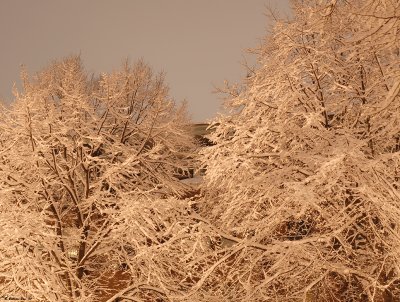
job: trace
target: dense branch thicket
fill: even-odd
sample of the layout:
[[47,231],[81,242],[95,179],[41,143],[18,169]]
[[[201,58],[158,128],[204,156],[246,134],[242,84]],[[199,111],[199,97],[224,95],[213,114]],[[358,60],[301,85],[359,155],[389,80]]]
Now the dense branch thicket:
[[190,197],[189,187],[178,181],[177,174],[184,173],[193,157],[191,140],[187,134],[184,108],[177,108],[169,98],[162,73],[156,76],[144,62],[124,65],[120,71],[89,79],[78,57],[72,57],[55,63],[31,79],[23,72],[23,90],[9,109],[2,108],[0,124],[0,292],[41,301],[160,301],[383,301],[398,301],[400,294],[400,33],[399,0],[303,0],[293,2],[294,16],[290,21],[278,21],[258,51],[259,65],[238,90],[227,88],[230,115],[218,117],[212,125],[211,145],[202,151],[202,162],[207,171],[201,196]]
[[176,174],[186,171],[193,146],[187,130],[188,123],[184,107],[178,108],[168,96],[168,90],[162,74],[154,74],[146,64],[140,61],[133,65],[125,64],[120,71],[90,79],[84,70],[79,57],[71,57],[54,63],[31,79],[23,73],[23,89],[9,109],[2,108],[0,123],[0,274],[0,293],[11,296],[46,301],[112,301],[119,297],[156,299],[176,292],[183,274],[177,265],[180,255],[174,246],[187,232],[175,221],[182,204],[175,198],[187,193],[188,188],[177,179]]
[[269,36],[259,50],[259,68],[247,79],[241,92],[232,91],[229,106],[233,114],[216,119],[212,139],[217,145],[204,150],[204,163],[207,167],[204,199],[200,203],[201,214],[209,219],[205,222],[219,239],[215,252],[210,254],[204,264],[209,267],[207,279],[192,294],[207,302],[212,298],[227,301],[398,301],[400,294],[400,144],[400,4],[398,0],[340,1],[298,1],[294,3],[294,18],[290,21],[278,21]]

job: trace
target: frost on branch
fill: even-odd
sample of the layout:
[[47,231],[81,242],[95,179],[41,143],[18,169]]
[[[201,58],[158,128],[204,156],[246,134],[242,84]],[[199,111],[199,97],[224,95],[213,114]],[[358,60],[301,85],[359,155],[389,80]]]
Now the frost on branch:
[[216,145],[204,150],[204,164],[207,168],[205,196],[200,204],[201,215],[207,219],[206,223],[219,239],[215,253],[208,256],[208,274],[191,294],[200,297],[212,297],[227,301],[388,301],[400,295],[400,231],[398,219],[400,212],[400,114],[399,88],[400,75],[399,60],[400,22],[398,14],[398,1],[295,1],[293,20],[277,22],[269,36],[259,50],[259,66],[254,75],[246,79],[245,87],[236,97],[233,92],[229,102],[232,115],[218,118],[214,123],[215,131],[212,138]]
[[178,265],[180,256],[185,250],[184,244],[177,245],[188,231],[176,222],[184,205],[176,198],[187,193],[188,188],[174,176],[188,168],[192,143],[187,131],[185,108],[178,108],[170,98],[162,74],[153,74],[150,68],[142,62],[124,65],[120,71],[89,79],[78,57],[71,57],[54,63],[31,79],[23,74],[24,87],[9,110],[3,108],[0,121],[0,226],[2,233],[0,248],[0,292],[10,296],[46,301],[103,301],[124,296],[132,299],[166,297],[177,292],[183,274]]

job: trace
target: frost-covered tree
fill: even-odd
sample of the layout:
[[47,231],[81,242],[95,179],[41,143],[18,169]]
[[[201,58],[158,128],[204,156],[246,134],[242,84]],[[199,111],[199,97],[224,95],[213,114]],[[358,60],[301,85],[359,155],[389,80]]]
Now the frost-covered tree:
[[310,301],[396,301],[400,295],[400,159],[400,3],[396,0],[340,1],[293,1],[293,18],[289,21],[277,21],[270,34],[259,49],[259,66],[251,76],[246,79],[241,90],[230,90],[229,105],[232,114],[215,119],[212,139],[216,145],[205,149],[203,162],[207,169],[203,199],[199,201],[200,215],[192,214],[200,221],[213,249],[198,260],[192,260],[193,267],[201,264],[198,282],[189,294],[205,301]]
[[0,294],[43,301],[123,301],[141,301],[146,299],[166,301],[185,287],[178,282],[186,277],[178,265],[185,249],[184,239],[189,232],[176,221],[184,204],[178,199],[189,191],[175,176],[185,171],[192,146],[192,142],[187,130],[185,107],[177,107],[170,98],[162,74],[154,74],[146,64],[140,61],[132,65],[126,63],[120,71],[90,79],[84,70],[79,57],[70,57],[52,64],[32,78],[23,72],[23,91],[17,93],[15,101],[9,109],[2,108],[0,122]]

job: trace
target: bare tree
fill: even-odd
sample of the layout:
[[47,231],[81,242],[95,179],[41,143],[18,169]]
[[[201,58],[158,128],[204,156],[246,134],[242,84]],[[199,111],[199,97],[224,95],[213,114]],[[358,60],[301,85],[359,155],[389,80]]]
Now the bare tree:
[[219,117],[214,123],[215,131],[211,139],[217,144],[204,150],[204,163],[207,167],[204,192],[205,196],[199,203],[200,215],[194,213],[214,248],[192,263],[193,267],[201,264],[197,283],[188,295],[206,301],[380,301],[395,301],[400,295],[400,231],[398,221],[400,213],[400,157],[399,150],[400,108],[399,104],[400,78],[400,31],[399,2],[394,0],[370,1],[297,1],[293,3],[295,17],[290,21],[278,21],[259,50],[259,67],[252,76],[246,79],[244,90],[230,93],[229,107],[233,114]]
[[215,145],[203,150],[203,163],[207,170],[202,198],[182,199],[189,189],[173,176],[185,170],[192,144],[187,135],[184,108],[176,108],[169,98],[162,74],[154,75],[145,63],[125,64],[120,71],[89,79],[76,56],[53,64],[31,80],[23,73],[24,88],[10,110],[2,108],[0,122],[0,226],[2,233],[0,244],[0,293],[46,301],[392,301],[400,295],[400,231],[398,223],[400,212],[400,127],[399,4],[397,0],[316,1],[294,1],[294,18],[290,21],[278,21],[259,50],[259,66],[241,85],[227,89],[232,115],[219,117],[212,126],[215,130],[211,137]]
[[0,127],[0,227],[2,236],[0,242],[0,292],[15,297],[36,299],[42,301],[115,301],[123,298],[133,301],[164,299],[176,294],[181,287],[178,282],[185,277],[178,265],[181,254],[185,252],[185,245],[181,242],[189,232],[176,220],[185,206],[179,199],[189,189],[174,176],[187,168],[186,164],[192,144],[187,128],[185,108],[176,106],[170,98],[162,74],[155,75],[142,60],[132,65],[126,63],[120,71],[110,74],[102,74],[99,79],[88,78],[79,57],[71,57],[52,64],[33,79],[23,72],[23,89],[9,110],[2,108]]

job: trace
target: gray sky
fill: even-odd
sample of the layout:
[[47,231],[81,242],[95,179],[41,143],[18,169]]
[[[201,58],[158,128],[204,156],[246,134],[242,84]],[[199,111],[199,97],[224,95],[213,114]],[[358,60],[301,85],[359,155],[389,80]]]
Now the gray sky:
[[[205,121],[213,117],[221,106],[220,96],[212,93],[214,85],[222,86],[224,79],[237,83],[246,73],[241,64],[245,50],[256,46],[265,34],[268,22],[264,8],[269,5],[284,13],[289,11],[288,0],[108,0],[0,0],[0,98],[10,102],[12,98],[12,84],[18,82],[21,63],[25,65],[30,73],[36,72],[54,59],[59,59],[72,54],[80,54],[88,71],[97,73],[118,69],[125,58],[129,58],[132,62],[141,57],[157,71],[165,71],[167,75],[166,79],[171,89],[170,94],[178,101],[187,99],[191,116],[195,122]],[[245,55],[251,62],[253,56]]]

